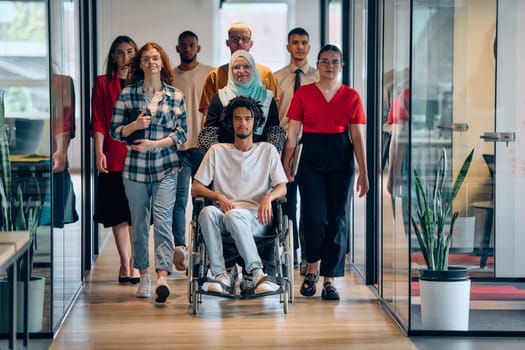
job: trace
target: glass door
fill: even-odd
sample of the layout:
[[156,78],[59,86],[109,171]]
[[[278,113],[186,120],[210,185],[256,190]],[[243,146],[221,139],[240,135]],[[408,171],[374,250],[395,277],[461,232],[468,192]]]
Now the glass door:
[[[522,38],[525,33],[525,25],[521,19],[525,14],[525,2],[516,0],[498,0],[498,13],[497,36],[494,40],[493,52],[497,55],[496,70],[497,74],[496,87],[496,115],[495,130],[491,133],[485,134],[485,140],[494,147],[493,167],[495,171],[493,177],[494,187],[494,237],[487,236],[485,242],[487,249],[485,256],[494,251],[495,277],[518,278],[525,278],[525,260],[522,255],[525,250],[525,237],[522,230],[525,225],[525,219],[520,199],[524,198],[525,192],[525,153],[523,149],[523,139],[525,135],[525,106],[524,102],[525,90],[523,83],[525,76],[525,69],[523,62],[525,51]],[[494,241],[494,249],[489,245]]]
[[[417,169],[426,187],[432,183],[439,156],[444,148],[448,156],[446,182],[450,187],[467,155],[474,148],[474,156],[469,173],[454,203],[454,210],[459,212],[448,264],[468,267],[471,284],[470,291],[469,332],[522,333],[525,328],[523,313],[525,302],[525,262],[521,257],[525,248],[525,238],[521,232],[525,222],[519,200],[524,196],[525,164],[521,140],[525,135],[524,108],[523,104],[525,69],[523,63],[524,48],[520,41],[525,33],[525,26],[520,19],[525,15],[525,2],[515,0],[485,0],[443,1],[412,0],[410,91],[408,99],[410,107],[409,124],[410,171]],[[419,277],[418,268],[426,266],[417,241],[412,231],[410,237],[410,331],[428,331],[421,324]],[[411,216],[415,215],[414,185],[404,198],[409,202]]]

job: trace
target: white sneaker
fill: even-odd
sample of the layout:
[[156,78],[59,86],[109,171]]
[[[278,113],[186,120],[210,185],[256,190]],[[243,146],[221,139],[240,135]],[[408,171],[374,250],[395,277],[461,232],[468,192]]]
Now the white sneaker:
[[136,297],[141,298],[147,298],[151,297],[151,282],[149,274],[145,273],[147,274],[142,274],[140,277],[140,282],[136,293]]
[[177,271],[186,271],[188,267],[188,256],[189,258],[188,248],[185,246],[179,245],[181,246],[176,246],[174,250],[173,262]]
[[240,293],[240,288],[242,281],[243,276],[242,272],[242,268],[240,265],[236,264],[234,266],[228,269],[227,270],[227,274],[228,273],[232,282],[232,294],[237,295],[241,294]]
[[231,293],[231,281],[230,277],[228,273],[221,273],[223,274],[216,275],[213,279],[212,281],[204,283],[203,288],[204,286],[204,289],[210,292],[223,293]]
[[156,303],[164,303],[169,295],[170,295],[170,290],[166,277],[160,277],[157,279],[157,283],[155,292],[157,296],[155,300]]
[[274,292],[278,290],[280,286],[276,284],[267,279],[267,274],[263,273],[255,276],[254,275],[252,280],[255,286],[255,294],[260,294],[270,292]]

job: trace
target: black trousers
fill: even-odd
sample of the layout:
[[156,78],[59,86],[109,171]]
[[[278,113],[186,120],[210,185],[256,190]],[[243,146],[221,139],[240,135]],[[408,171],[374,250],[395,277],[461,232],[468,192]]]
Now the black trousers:
[[301,223],[297,221],[297,200],[298,186],[296,181],[287,183],[287,192],[286,196],[287,202],[283,206],[283,213],[292,221],[293,237],[294,251],[301,247],[301,258],[305,258],[304,247],[304,237],[302,233],[302,227]]
[[305,249],[305,258],[310,264],[321,259],[320,275],[328,277],[337,277],[344,276],[345,264],[348,242],[348,235],[349,201],[352,196],[353,175],[354,169],[353,148],[346,133],[338,134],[309,134],[305,133],[302,140],[303,144],[303,151],[297,179],[301,196],[301,215],[304,233]]

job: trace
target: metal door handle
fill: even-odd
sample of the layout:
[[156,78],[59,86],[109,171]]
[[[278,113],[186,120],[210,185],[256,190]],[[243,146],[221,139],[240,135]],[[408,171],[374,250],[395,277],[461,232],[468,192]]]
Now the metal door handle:
[[480,138],[485,140],[485,142],[514,142],[515,140],[515,132],[485,132],[484,134],[480,136]]
[[469,125],[466,123],[453,123],[449,124],[442,124],[438,125],[439,130],[440,129],[452,131],[466,131],[469,129]]

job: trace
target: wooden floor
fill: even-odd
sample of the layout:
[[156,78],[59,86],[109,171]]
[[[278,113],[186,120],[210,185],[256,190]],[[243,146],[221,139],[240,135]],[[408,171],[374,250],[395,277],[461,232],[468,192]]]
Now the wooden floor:
[[83,291],[49,349],[83,350],[88,349],[226,349],[350,349],[417,349],[412,343],[398,328],[378,304],[372,292],[351,273],[336,282],[342,297],[339,303],[322,301],[318,293],[314,298],[301,297],[298,291],[300,280],[296,275],[295,302],[290,307],[289,313],[285,316],[277,295],[251,300],[229,300],[205,295],[197,316],[192,315],[188,303],[186,275],[178,274],[169,279],[172,294],[165,307],[157,307],[149,299],[139,299],[135,297],[136,286],[117,285],[118,260],[112,237],[87,278]]

